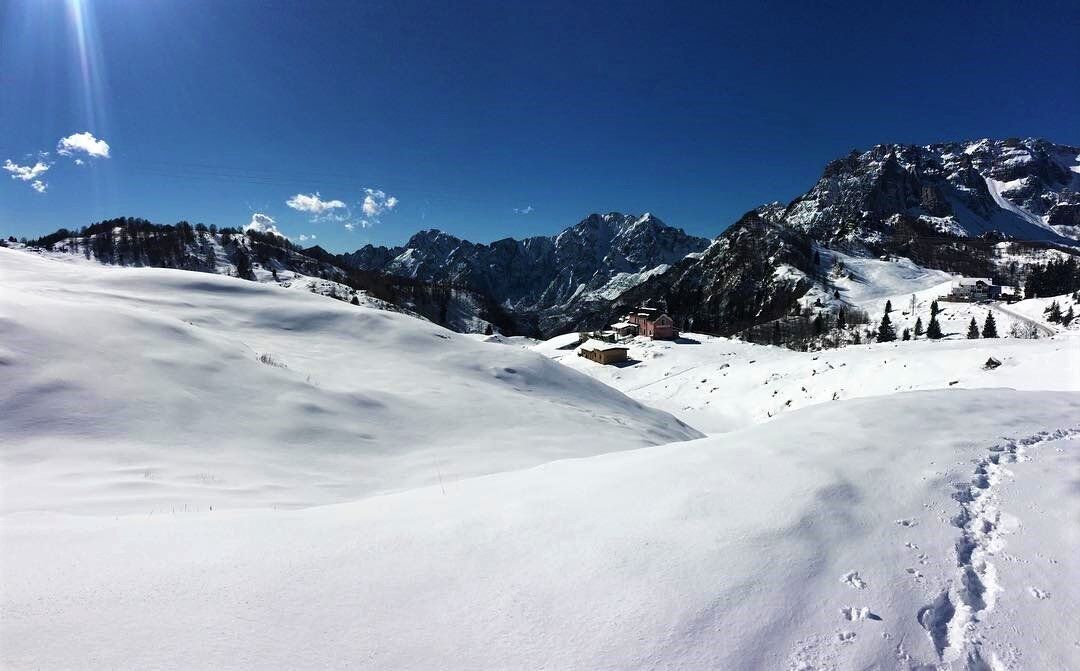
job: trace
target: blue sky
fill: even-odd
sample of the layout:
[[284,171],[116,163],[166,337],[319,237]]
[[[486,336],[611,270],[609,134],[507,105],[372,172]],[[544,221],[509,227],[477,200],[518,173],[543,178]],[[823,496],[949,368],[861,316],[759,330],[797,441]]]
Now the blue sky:
[[438,228],[476,241],[554,233],[594,211],[653,212],[670,224],[711,237],[757,203],[794,198],[813,184],[827,160],[879,142],[926,142],[984,137],[1037,136],[1080,145],[1080,3],[761,3],[267,2],[180,0],[0,0],[0,165],[0,233],[26,237],[119,215],[243,226],[259,213],[296,241],[303,234],[332,250],[350,250],[369,242],[397,245],[421,228]]

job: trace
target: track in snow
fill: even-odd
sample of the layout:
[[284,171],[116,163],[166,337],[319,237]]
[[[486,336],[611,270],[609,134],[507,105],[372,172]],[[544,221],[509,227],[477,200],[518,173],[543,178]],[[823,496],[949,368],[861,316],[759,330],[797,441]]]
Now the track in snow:
[[964,671],[988,671],[994,667],[983,656],[979,624],[982,614],[994,608],[998,593],[1002,591],[992,559],[1004,546],[1004,536],[1016,528],[1017,522],[999,508],[996,486],[1011,475],[1003,464],[1029,460],[1028,449],[1041,443],[1080,435],[1080,427],[1039,433],[1019,440],[1007,440],[990,448],[987,455],[977,461],[971,480],[957,484],[953,498],[960,503],[960,510],[952,522],[961,532],[955,545],[956,567],[953,579],[933,602],[920,610],[916,616],[929,635],[942,662],[957,662]]

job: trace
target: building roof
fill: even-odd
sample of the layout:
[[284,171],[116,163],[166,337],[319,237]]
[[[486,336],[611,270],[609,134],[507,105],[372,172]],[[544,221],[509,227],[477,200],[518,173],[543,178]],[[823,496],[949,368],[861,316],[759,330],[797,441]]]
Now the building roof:
[[581,345],[579,349],[599,351],[622,350],[628,350],[628,346],[591,339]]
[[635,325],[629,322],[621,321],[623,322],[618,322],[611,324],[611,329],[620,329],[635,326]]
[[958,280],[958,285],[962,287],[965,286],[975,286],[978,282],[982,282],[988,285],[992,285],[993,284],[990,278],[962,278]]

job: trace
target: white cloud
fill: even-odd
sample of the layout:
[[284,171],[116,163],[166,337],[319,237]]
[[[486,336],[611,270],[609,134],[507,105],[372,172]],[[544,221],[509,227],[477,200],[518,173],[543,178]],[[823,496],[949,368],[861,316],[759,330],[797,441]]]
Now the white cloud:
[[110,158],[110,145],[103,140],[95,138],[90,132],[81,132],[63,138],[58,142],[57,151],[61,155],[70,156],[79,151],[90,157],[99,158]]
[[533,205],[528,205],[523,208],[514,208],[514,212],[518,214],[528,214],[534,211]]
[[34,180],[31,184],[32,188],[39,193],[45,193],[47,188],[47,184],[40,180]]
[[85,162],[81,159],[80,158],[76,158],[73,162],[77,165],[84,165]]
[[387,195],[384,191],[377,189],[365,188],[365,195],[362,205],[362,210],[365,216],[376,222],[381,214],[396,207],[399,201],[396,197]]
[[243,231],[255,231],[261,233],[268,233],[282,237],[286,237],[277,229],[275,220],[268,215],[256,212],[252,214],[251,221],[244,227]]
[[320,215],[332,210],[344,208],[346,207],[345,203],[339,200],[322,200],[321,195],[317,192],[313,194],[297,194],[293,196],[286,201],[286,205],[295,210]]
[[347,230],[351,232],[355,230],[355,224],[352,222],[348,222],[344,224],[344,226]]
[[40,175],[46,172],[50,169],[50,165],[38,160],[33,166],[26,166],[15,164],[8,158],[3,165],[3,169],[11,173],[12,179],[27,181],[35,180]]
[[299,239],[302,243],[303,242],[311,240],[316,240],[317,236],[315,235],[311,235],[301,234],[299,235]]

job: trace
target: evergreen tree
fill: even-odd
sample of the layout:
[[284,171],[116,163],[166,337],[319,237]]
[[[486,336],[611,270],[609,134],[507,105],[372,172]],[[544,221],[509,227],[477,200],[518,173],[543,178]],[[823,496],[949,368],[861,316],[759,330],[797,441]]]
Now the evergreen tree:
[[878,330],[877,337],[877,342],[890,342],[896,340],[896,334],[887,311],[883,316],[881,323]]
[[825,323],[823,318],[820,312],[818,312],[813,322],[814,334],[818,335],[822,334],[825,329]]
[[821,262],[819,252],[815,251],[814,258],[814,262],[815,266],[819,266]]
[[358,298],[358,297],[355,293],[352,297],[351,301],[350,301],[352,305],[358,305],[360,304]]
[[979,330],[978,325],[975,318],[973,316],[970,322],[967,334],[967,339],[979,339]]
[[836,325],[838,330],[842,330],[846,328],[847,324],[846,316],[846,312],[844,308],[841,308],[839,311]]
[[930,308],[932,318],[936,317],[940,310],[939,309],[938,302],[936,299],[932,301]]
[[926,337],[934,340],[942,338],[943,334],[935,314],[931,318],[926,330]]
[[998,336],[996,328],[996,323],[992,312],[988,311],[986,319],[984,323],[983,329],[981,334],[983,338],[997,338]]
[[1067,327],[1075,318],[1074,309],[1072,305],[1070,305],[1068,310],[1063,316],[1061,320],[1062,324]]
[[887,314],[891,312],[892,310],[891,300],[887,300],[885,306],[885,313]]
[[484,334],[485,336],[489,336],[493,335],[493,328],[491,323],[488,323],[485,327]]
[[921,317],[918,317],[915,324],[914,331],[914,336],[917,338],[923,335],[924,331],[922,322]]
[[910,341],[911,339],[911,332],[909,328],[904,328],[903,332],[902,333],[902,341]]
[[840,298],[840,293],[838,289],[837,289],[835,290],[834,291],[834,299],[839,300]]
[[779,321],[774,321],[772,341],[773,345],[780,345],[782,342],[782,334],[781,327]]
[[1047,320],[1053,323],[1060,323],[1062,318],[1060,306],[1057,300],[1054,300],[1049,307],[1044,311],[1047,316]]

